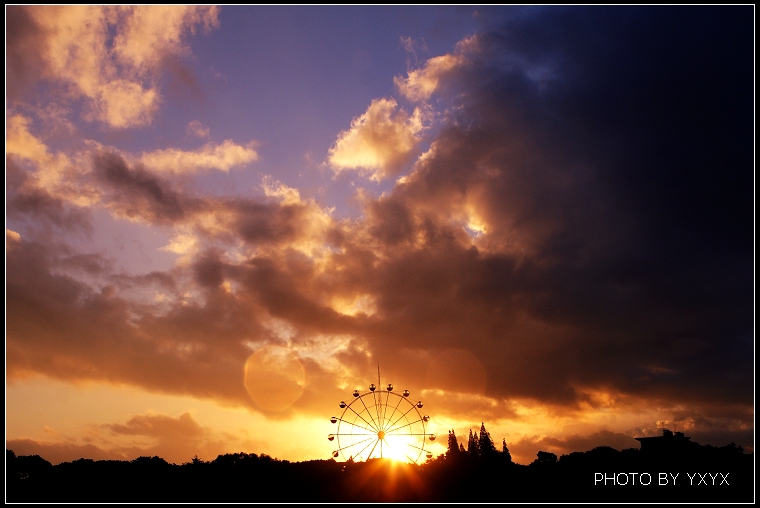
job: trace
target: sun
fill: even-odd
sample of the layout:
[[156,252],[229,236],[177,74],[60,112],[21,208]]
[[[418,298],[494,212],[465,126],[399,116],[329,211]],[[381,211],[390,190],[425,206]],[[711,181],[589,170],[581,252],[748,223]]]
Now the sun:
[[395,438],[383,439],[383,458],[388,458],[397,461],[407,463],[415,463],[415,460],[404,451],[412,449],[419,444],[418,440],[405,436]]

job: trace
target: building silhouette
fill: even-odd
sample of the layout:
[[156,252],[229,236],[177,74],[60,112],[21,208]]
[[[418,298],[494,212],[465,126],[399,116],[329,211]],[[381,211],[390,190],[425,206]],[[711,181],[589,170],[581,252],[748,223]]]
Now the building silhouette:
[[685,436],[683,432],[673,432],[668,429],[662,429],[662,436],[646,437],[639,437],[634,438],[641,443],[641,452],[647,454],[666,455],[679,454],[691,449],[696,443],[691,442],[689,437]]

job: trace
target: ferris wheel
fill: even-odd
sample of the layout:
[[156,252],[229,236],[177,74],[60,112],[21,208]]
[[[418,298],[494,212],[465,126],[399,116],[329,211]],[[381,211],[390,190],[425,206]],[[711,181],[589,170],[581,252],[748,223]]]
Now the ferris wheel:
[[436,436],[426,431],[426,425],[431,418],[421,413],[423,402],[409,400],[410,394],[408,389],[400,393],[394,392],[392,384],[387,384],[385,390],[378,390],[376,384],[370,384],[368,392],[362,393],[357,390],[353,390],[353,399],[349,402],[341,401],[338,406],[343,410],[340,416],[332,416],[330,422],[337,425],[336,431],[328,435],[328,440],[336,442],[336,448],[331,455],[336,458],[340,456],[345,460],[365,461],[371,458],[390,458],[417,463],[423,455],[428,459],[432,458],[432,453],[425,447],[426,441],[434,441]]

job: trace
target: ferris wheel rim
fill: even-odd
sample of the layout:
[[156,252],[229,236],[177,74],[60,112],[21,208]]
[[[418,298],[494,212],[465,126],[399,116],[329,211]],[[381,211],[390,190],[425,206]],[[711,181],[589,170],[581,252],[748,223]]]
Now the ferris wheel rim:
[[[335,433],[328,435],[329,440],[337,439],[337,448],[333,453],[333,457],[341,456],[346,461],[363,457],[369,447],[365,460],[375,458],[375,450],[379,447],[379,458],[383,458],[383,445],[391,449],[397,445],[396,455],[400,454],[416,465],[424,453],[426,458],[431,458],[432,454],[425,446],[427,439],[434,440],[435,436],[427,432],[426,424],[430,417],[420,414],[421,400],[416,403],[408,398],[409,394],[408,390],[404,390],[403,395],[391,390],[373,390],[362,393],[355,389],[353,400],[347,403],[341,400],[340,406],[343,410],[340,416],[331,418],[338,426]],[[395,438],[420,439],[411,443]],[[403,400],[410,406],[399,410]],[[391,397],[399,398],[394,405],[390,404]],[[349,440],[349,444],[341,445],[341,436],[345,444]],[[348,455],[347,450],[356,447]],[[412,418],[407,417],[411,412]],[[354,418],[349,420],[346,416]]]

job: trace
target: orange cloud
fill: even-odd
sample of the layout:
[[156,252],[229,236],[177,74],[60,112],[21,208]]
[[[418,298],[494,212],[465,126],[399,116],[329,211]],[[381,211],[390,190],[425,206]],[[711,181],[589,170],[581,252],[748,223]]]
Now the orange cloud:
[[[398,76],[394,79],[394,83],[404,97],[412,101],[418,102],[425,101],[438,89],[441,82],[456,75],[459,68],[466,64],[470,56],[479,50],[479,44],[477,36],[473,36],[464,39],[458,43],[454,53],[429,58],[421,68],[409,71],[406,79]],[[412,44],[411,39],[406,40],[402,39],[405,49],[410,52]]]
[[18,455],[39,455],[54,464],[84,458],[99,460],[132,460],[141,456],[159,456],[170,462],[178,464],[190,461],[192,457],[199,454],[207,458],[212,458],[240,445],[240,438],[199,425],[190,413],[186,412],[175,418],[167,415],[154,413],[134,415],[125,423],[90,425],[87,435],[80,439],[68,436],[60,436],[59,441],[43,441],[25,438],[7,440],[6,446]]
[[374,180],[379,180],[398,174],[416,153],[416,148],[421,140],[419,136],[424,127],[423,111],[417,108],[410,116],[404,109],[399,109],[395,99],[374,99],[365,113],[352,121],[350,129],[340,133],[336,142],[330,150],[327,161],[336,173],[346,170],[363,170]]
[[[188,32],[193,33],[198,24],[207,30],[217,26],[218,8],[202,6],[29,6],[15,13],[24,25],[17,35],[21,40],[31,32],[44,41],[26,48],[19,42],[11,41],[15,61],[19,62],[25,59],[28,53],[40,52],[31,58],[40,68],[30,70],[19,65],[24,75],[42,77],[61,82],[68,86],[72,94],[87,99],[84,118],[102,122],[116,129],[149,124],[162,101],[155,83],[162,59],[168,55],[188,53],[184,38]],[[109,30],[116,31],[112,46],[108,46]]]
[[226,140],[221,144],[209,143],[196,151],[186,151],[172,148],[143,153],[140,160],[149,168],[161,172],[180,174],[189,174],[198,172],[205,169],[214,169],[227,172],[233,167],[246,164],[258,160],[258,154],[252,147],[238,145],[230,140]]

